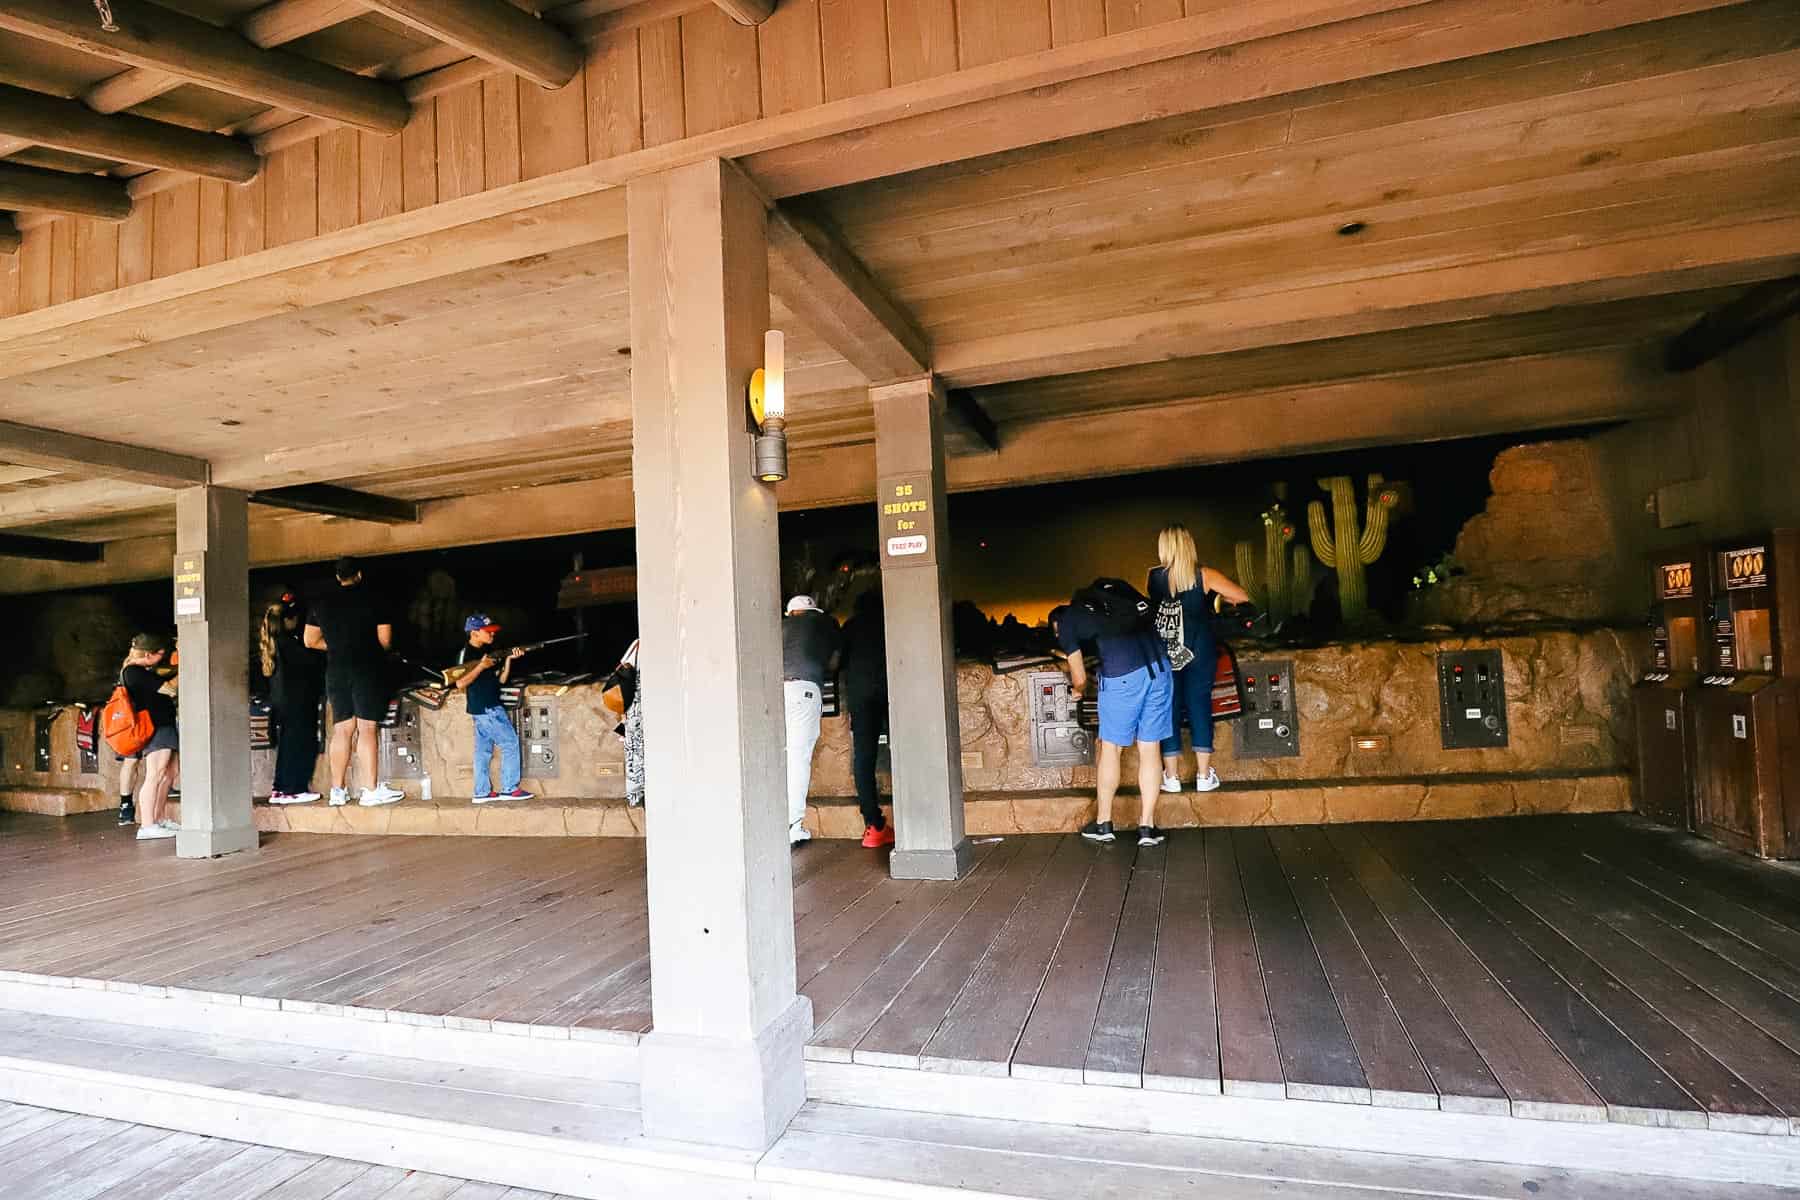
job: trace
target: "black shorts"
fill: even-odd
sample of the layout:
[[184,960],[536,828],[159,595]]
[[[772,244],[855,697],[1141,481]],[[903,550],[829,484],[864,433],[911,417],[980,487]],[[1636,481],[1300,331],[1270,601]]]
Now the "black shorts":
[[378,669],[370,669],[327,673],[326,688],[333,723],[339,723],[353,719],[376,721],[385,718],[389,696]]

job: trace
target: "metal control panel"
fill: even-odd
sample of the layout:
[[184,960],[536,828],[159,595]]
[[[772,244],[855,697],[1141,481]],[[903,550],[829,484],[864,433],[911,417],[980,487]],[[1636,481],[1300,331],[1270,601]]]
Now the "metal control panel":
[[1094,762],[1094,736],[1081,720],[1081,703],[1079,697],[1073,694],[1068,676],[1059,671],[1042,671],[1025,674],[1033,766],[1045,767],[1089,765]]
[[424,777],[419,709],[414,703],[402,699],[390,702],[387,718],[379,724],[379,762],[380,778],[387,780],[416,780]]
[[1509,742],[1502,657],[1498,650],[1441,651],[1437,657],[1442,745],[1446,749],[1504,748]]
[[515,714],[521,741],[523,776],[539,779],[557,778],[560,770],[560,756],[558,702],[555,696],[536,696],[526,695]]
[[1233,727],[1233,749],[1235,757],[1246,759],[1298,757],[1300,753],[1298,721],[1294,703],[1293,660],[1245,660],[1238,662],[1245,698],[1244,712]]

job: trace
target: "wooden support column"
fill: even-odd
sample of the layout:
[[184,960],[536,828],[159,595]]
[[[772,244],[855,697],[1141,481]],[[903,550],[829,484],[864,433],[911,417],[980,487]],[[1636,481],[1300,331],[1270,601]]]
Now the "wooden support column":
[[200,613],[187,615],[177,603],[177,632],[181,656],[179,716],[182,826],[175,843],[178,858],[210,858],[257,848],[251,796],[248,675],[249,619],[247,495],[241,491],[205,486],[182,490],[176,496],[177,562],[190,555],[199,556]]
[[877,497],[888,666],[890,728],[896,844],[890,863],[891,875],[903,879],[958,879],[970,869],[971,853],[965,833],[959,719],[949,594],[944,435],[946,399],[938,380],[929,376],[870,389],[876,420]]
[[654,1028],[641,1045],[643,1123],[646,1135],[761,1150],[774,1142],[805,1098],[802,1049],[811,1031],[811,1004],[797,994],[790,853],[787,836],[776,503],[773,491],[753,478],[745,396],[769,320],[764,202],[734,164],[712,159],[631,182],[628,195],[633,441],[646,756],[648,897]]

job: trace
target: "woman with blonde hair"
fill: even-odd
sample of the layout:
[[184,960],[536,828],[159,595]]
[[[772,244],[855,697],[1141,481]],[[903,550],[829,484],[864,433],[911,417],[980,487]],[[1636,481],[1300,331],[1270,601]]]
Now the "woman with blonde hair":
[[260,668],[270,682],[270,704],[277,749],[270,803],[286,805],[317,801],[320,794],[308,790],[319,754],[318,735],[319,707],[323,692],[323,655],[303,646],[300,604],[293,592],[285,592],[266,608],[259,630]]
[[134,711],[150,716],[154,734],[137,755],[143,766],[143,778],[138,791],[137,813],[139,820],[137,840],[167,839],[176,836],[179,827],[165,816],[169,794],[176,778],[178,746],[177,716],[174,702],[164,689],[167,683],[155,670],[167,660],[171,648],[168,638],[149,632],[134,635],[120,672],[120,682],[126,689]]
[[1159,565],[1150,570],[1146,591],[1157,606],[1157,625],[1169,647],[1175,670],[1171,728],[1160,744],[1163,762],[1162,792],[1180,792],[1181,716],[1187,714],[1196,761],[1196,791],[1215,791],[1221,783],[1211,764],[1213,748],[1212,692],[1217,652],[1211,625],[1215,595],[1230,603],[1245,603],[1250,598],[1236,582],[1199,562],[1194,540],[1185,525],[1173,522],[1159,532],[1157,546]]

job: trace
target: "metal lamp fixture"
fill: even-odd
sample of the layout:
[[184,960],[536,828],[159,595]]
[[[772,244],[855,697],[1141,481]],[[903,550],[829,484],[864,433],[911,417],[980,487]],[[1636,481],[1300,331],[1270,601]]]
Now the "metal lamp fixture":
[[757,427],[753,445],[753,468],[757,478],[766,483],[777,483],[788,477],[785,422],[784,336],[778,329],[765,332],[765,365],[753,373],[750,385],[750,400],[752,415]]

